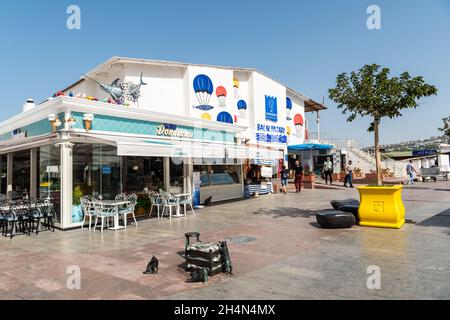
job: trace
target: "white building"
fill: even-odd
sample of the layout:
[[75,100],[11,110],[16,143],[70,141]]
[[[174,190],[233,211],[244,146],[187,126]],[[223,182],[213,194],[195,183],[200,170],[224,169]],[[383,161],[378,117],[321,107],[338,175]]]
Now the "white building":
[[[81,217],[74,204],[74,193],[109,199],[121,192],[139,192],[150,189],[163,189],[175,192],[192,192],[194,179],[200,183],[200,203],[212,195],[213,202],[243,197],[249,169],[260,164],[272,166],[272,178],[277,176],[278,165],[286,162],[288,145],[302,145],[305,141],[306,131],[305,112],[318,111],[325,107],[254,69],[222,67],[114,57],[87,73],[78,81],[54,97],[36,106],[30,101],[24,107],[24,112],[0,124],[0,161],[1,175],[0,194],[16,195],[23,192],[32,197],[51,197],[58,202],[58,226],[63,229],[81,226]],[[259,174],[256,182],[262,180]]]

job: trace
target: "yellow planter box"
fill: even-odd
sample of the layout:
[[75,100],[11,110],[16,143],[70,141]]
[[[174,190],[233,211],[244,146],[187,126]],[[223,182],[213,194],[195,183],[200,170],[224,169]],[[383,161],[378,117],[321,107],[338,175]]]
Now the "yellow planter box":
[[402,185],[396,185],[394,186],[366,186],[357,188],[360,195],[360,205],[358,213],[360,221],[359,225],[364,226],[400,229],[405,222],[405,208],[402,199]]

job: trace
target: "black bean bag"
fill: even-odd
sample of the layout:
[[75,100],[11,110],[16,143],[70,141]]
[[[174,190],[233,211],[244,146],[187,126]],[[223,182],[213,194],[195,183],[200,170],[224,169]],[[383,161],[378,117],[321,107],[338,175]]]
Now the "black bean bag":
[[359,206],[359,201],[354,199],[348,199],[346,200],[334,200],[330,201],[330,203],[335,210],[339,210],[340,207],[344,205],[353,204],[358,204]]
[[344,212],[351,213],[354,215],[356,222],[359,222],[358,209],[359,211],[359,203],[348,203],[350,204],[345,204],[341,206],[340,206],[338,210]]
[[326,211],[318,212],[316,215],[316,219],[319,224],[324,228],[330,229],[351,228],[357,222],[353,214],[345,212],[334,210],[328,210]]

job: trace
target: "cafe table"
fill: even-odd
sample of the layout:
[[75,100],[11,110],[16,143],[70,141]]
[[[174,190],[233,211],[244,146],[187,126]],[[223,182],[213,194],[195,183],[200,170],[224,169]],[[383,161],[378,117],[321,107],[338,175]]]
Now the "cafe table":
[[[119,207],[125,205],[126,205],[130,203],[128,201],[120,200],[119,201],[113,200],[101,200],[102,205],[108,207],[114,207],[116,212],[114,216],[114,226],[107,229],[115,231],[119,230],[127,228],[124,226],[119,226]],[[123,222],[126,223],[126,222],[127,221]]]

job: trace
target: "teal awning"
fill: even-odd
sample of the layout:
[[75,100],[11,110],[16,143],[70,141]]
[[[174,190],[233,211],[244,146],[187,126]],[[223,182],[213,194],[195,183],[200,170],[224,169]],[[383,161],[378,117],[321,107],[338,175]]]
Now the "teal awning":
[[288,146],[288,149],[293,151],[312,150],[326,150],[333,149],[334,147],[334,146],[326,144],[300,144],[302,145],[298,145]]

